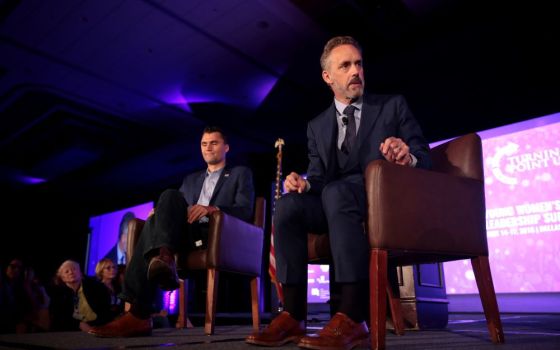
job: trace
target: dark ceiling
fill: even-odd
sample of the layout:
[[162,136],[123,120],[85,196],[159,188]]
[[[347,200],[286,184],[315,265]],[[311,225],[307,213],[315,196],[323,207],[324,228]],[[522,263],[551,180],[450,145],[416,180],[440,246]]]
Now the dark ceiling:
[[79,207],[84,217],[154,198],[164,188],[177,186],[184,174],[201,167],[198,145],[202,128],[210,123],[222,126],[230,134],[232,149],[229,160],[250,165],[256,174],[258,192],[266,192],[275,172],[274,140],[282,136],[286,141],[285,170],[305,171],[305,124],[329,104],[333,97],[321,80],[318,61],[324,42],[333,35],[352,35],[360,41],[364,50],[367,91],[381,93],[397,93],[405,95],[430,142],[560,111],[557,12],[546,2],[439,0],[91,0],[76,1],[0,0],[0,188],[11,205],[21,209],[15,217],[22,218],[32,202],[44,209],[50,203],[63,203],[66,209]]

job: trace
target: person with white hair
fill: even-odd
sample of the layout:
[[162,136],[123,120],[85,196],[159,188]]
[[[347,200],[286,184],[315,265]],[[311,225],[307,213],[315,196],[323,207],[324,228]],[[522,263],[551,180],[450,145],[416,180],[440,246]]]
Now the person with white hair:
[[54,282],[54,287],[51,293],[51,302],[50,306],[51,322],[51,329],[58,331],[66,331],[77,330],[88,331],[93,326],[106,324],[114,318],[114,314],[111,311],[110,296],[107,292],[104,285],[96,279],[82,274],[79,264],[72,260],[66,260],[59,266]]

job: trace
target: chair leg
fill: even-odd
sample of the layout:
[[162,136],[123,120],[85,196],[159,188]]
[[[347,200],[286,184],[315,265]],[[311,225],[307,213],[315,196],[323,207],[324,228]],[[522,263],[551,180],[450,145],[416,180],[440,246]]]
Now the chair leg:
[[179,283],[180,287],[179,288],[179,313],[178,318],[176,324],[176,328],[194,328],[188,317],[188,310],[187,306],[188,300],[188,280],[179,279]]
[[400,336],[404,335],[405,331],[404,322],[401,304],[400,297],[395,294],[391,285],[389,283],[386,288],[390,306],[390,310],[393,324],[394,328],[395,334]]
[[505,341],[496,297],[491,274],[488,257],[484,256],[480,256],[471,259],[471,262],[479,292],[487,323],[492,342],[497,343],[504,343]]
[[371,349],[385,349],[386,324],[387,286],[387,268],[388,258],[387,251],[379,249],[372,249],[370,253],[370,264],[369,268],[370,286],[370,316],[371,328],[370,332],[371,342]]
[[253,330],[258,332],[260,325],[260,314],[259,305],[260,279],[258,276],[251,279],[251,296],[252,314]]
[[207,295],[206,304],[205,327],[205,334],[210,335],[214,334],[217,297],[219,277],[219,271],[214,268],[209,268],[207,275]]

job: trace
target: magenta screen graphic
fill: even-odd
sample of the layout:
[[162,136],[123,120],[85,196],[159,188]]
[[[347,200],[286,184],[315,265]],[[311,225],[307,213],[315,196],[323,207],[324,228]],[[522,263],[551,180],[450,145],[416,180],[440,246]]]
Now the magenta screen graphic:
[[[486,223],[490,264],[496,293],[553,292],[560,292],[560,113],[504,127],[481,132],[483,146],[486,204]],[[444,264],[447,294],[478,293],[470,261],[462,260]]]
[[308,264],[308,284],[307,297],[308,303],[323,303],[328,301],[330,297],[329,284],[329,265],[316,265]]

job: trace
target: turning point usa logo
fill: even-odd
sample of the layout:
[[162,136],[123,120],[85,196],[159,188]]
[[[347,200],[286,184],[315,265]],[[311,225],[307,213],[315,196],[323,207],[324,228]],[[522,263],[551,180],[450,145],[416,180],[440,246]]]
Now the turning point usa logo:
[[[520,145],[510,141],[509,140],[505,146],[496,146],[494,155],[487,157],[486,162],[493,176],[499,181],[507,185],[516,185],[528,180],[526,176],[520,175],[553,167],[560,167],[560,148],[558,147],[540,149],[528,152],[531,147],[527,145],[528,150],[522,153]],[[551,173],[541,171],[533,178],[536,180],[547,181],[551,181]],[[520,181],[521,177],[525,178]],[[530,183],[522,183],[527,185]]]

